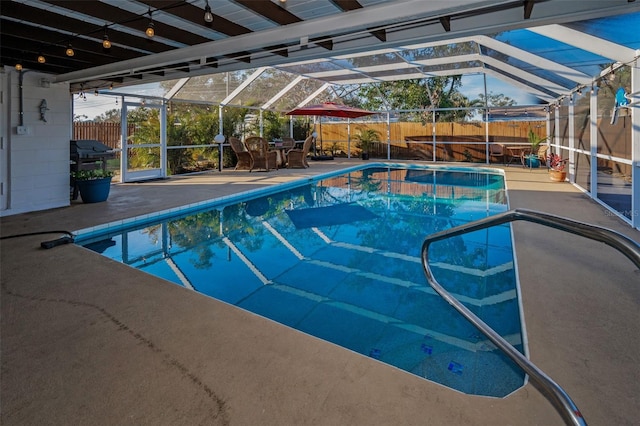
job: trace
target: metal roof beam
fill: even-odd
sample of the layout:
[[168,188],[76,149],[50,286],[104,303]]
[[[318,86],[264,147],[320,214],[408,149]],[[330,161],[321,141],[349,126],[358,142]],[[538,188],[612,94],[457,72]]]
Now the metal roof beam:
[[190,80],[190,77],[186,78],[183,78],[177,81],[171,89],[165,94],[165,98],[170,100],[171,99],[175,96],[180,89]]
[[319,88],[297,105],[296,108],[298,108],[302,107],[306,105],[318,96],[324,91],[330,87],[331,87],[331,84],[327,83],[325,83]]
[[484,56],[483,58],[483,62],[514,76],[548,90],[559,95],[566,93],[572,89],[564,87],[530,73],[523,71],[519,68],[515,67],[497,59]]
[[241,92],[250,84],[260,76],[268,67],[262,67],[258,69],[250,76],[244,81],[231,93],[224,99],[219,103],[222,105],[226,105]]
[[561,42],[615,61],[623,63],[628,63],[633,61],[637,56],[636,51],[621,45],[557,24],[528,28],[529,31],[557,40]]
[[533,95],[545,101],[551,102],[556,99],[547,93],[541,91],[508,76],[490,69],[486,68],[484,72],[512,85],[532,94]]
[[274,103],[281,98],[295,86],[306,77],[298,76],[286,86],[279,92],[266,102],[262,105],[261,109],[268,109]]

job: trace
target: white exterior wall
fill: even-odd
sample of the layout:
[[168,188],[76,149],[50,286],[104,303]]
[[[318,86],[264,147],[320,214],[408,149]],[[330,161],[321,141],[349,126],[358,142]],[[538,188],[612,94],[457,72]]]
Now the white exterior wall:
[[[29,71],[23,71],[23,123],[27,130],[27,134],[17,134],[17,127],[20,121],[19,73],[12,68],[5,66],[4,73],[0,74],[2,95],[2,129],[0,135],[3,139],[4,147],[0,163],[3,193],[0,208],[0,216],[54,208],[70,205],[69,170],[69,142],[71,138],[72,120],[72,111],[68,83],[63,83],[42,87],[41,79],[51,80],[50,75]],[[40,119],[40,105],[43,99],[47,101],[46,122]]]

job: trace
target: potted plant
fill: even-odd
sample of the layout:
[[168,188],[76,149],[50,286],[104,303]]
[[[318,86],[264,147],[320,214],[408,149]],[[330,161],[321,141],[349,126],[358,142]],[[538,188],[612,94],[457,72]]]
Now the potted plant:
[[565,166],[568,159],[562,159],[560,155],[554,153],[550,153],[548,158],[549,166],[550,180],[554,182],[564,182],[566,178],[566,173]]
[[109,195],[111,182],[113,176],[113,172],[100,169],[93,170],[80,170],[71,173],[74,183],[78,188],[82,199],[84,203],[93,203],[106,201]]
[[540,143],[544,141],[547,138],[541,138],[529,127],[528,137],[527,135],[528,141],[531,147],[531,153],[525,157],[525,164],[527,167],[536,168],[540,167],[540,161],[538,157],[538,151]]
[[378,132],[372,129],[360,129],[358,134],[353,137],[356,141],[356,147],[361,149],[361,157],[364,161],[369,159],[369,151],[373,145],[374,142],[379,142],[380,140]]

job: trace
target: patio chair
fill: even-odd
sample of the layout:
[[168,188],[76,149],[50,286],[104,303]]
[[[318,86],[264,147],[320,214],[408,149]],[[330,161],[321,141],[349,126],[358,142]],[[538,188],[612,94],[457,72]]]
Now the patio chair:
[[277,169],[277,152],[275,151],[269,150],[269,145],[267,140],[259,136],[250,136],[245,139],[245,144],[253,159],[253,164],[250,170],[257,169],[268,171],[272,169]]
[[240,139],[233,137],[229,137],[229,141],[232,148],[237,158],[237,162],[235,170],[252,170],[253,166],[253,158],[251,154]]
[[308,168],[307,156],[312,145],[314,141],[314,136],[309,136],[304,142],[302,149],[295,148],[291,149],[286,153],[288,160],[288,168]]
[[537,154],[541,164],[547,165],[548,164],[547,159],[547,154],[549,147],[548,145],[542,145],[538,147],[538,152]]
[[489,152],[490,160],[494,159],[501,160],[502,164],[506,164],[506,157],[504,147],[502,144],[492,143],[489,147]]
[[282,146],[288,150],[289,150],[295,147],[295,138],[285,137],[281,139],[283,144]]

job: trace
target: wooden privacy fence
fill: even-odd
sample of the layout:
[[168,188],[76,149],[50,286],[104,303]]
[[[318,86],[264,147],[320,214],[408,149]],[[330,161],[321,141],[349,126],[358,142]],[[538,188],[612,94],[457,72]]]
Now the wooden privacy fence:
[[[101,142],[113,149],[120,149],[121,131],[121,123],[103,122],[75,122],[73,128],[73,139],[93,139]],[[128,134],[133,134],[135,125],[131,124],[128,127]]]
[[[484,122],[441,122],[424,124],[413,122],[394,122],[389,124],[382,122],[363,122],[350,123],[351,141],[351,153],[358,152],[357,137],[361,130],[370,129],[376,131],[381,142],[375,144],[370,151],[371,155],[378,158],[387,156],[387,131],[389,135],[391,158],[412,158],[429,160],[433,159],[433,142],[435,133],[436,151],[436,159],[440,161],[485,161],[486,151],[487,130]],[[490,122],[488,126],[488,142],[528,144],[528,135],[530,128],[540,138],[546,137],[546,121],[540,121],[512,122]],[[346,122],[328,122],[322,124],[321,135],[324,151],[347,151],[348,130]],[[320,131],[319,125],[315,130]]]

